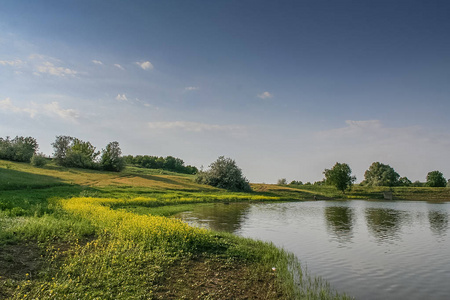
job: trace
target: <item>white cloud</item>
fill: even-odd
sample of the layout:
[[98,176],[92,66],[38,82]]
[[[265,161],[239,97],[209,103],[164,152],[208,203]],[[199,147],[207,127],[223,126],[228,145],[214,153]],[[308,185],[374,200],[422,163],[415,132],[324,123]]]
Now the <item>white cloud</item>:
[[261,98],[262,99],[272,98],[273,96],[270,92],[266,91],[262,93],[257,95],[257,97]]
[[122,70],[126,70],[119,64],[114,64],[114,66]]
[[137,62],[135,63],[143,69],[146,70],[150,69],[151,71],[154,67],[150,61],[146,61],[142,62]]
[[119,101],[128,101],[128,99],[125,94],[118,94],[115,99]]
[[48,61],[46,61],[36,67],[38,73],[49,74],[51,75],[65,77],[63,76],[69,75],[73,76],[77,74],[77,71],[68,68],[60,67],[55,66],[54,64]]
[[79,112],[73,109],[64,109],[60,107],[58,102],[55,101],[50,103],[43,105],[44,112],[58,116],[63,119],[65,120],[72,121],[76,121],[76,120],[79,116]]
[[33,118],[37,115],[42,114],[52,115],[57,116],[65,120],[74,121],[80,116],[77,111],[73,109],[64,109],[60,107],[58,102],[55,101],[50,103],[39,105],[35,103],[31,103],[30,107],[19,107],[13,104],[9,97],[4,99],[5,100],[0,100],[0,111],[5,111],[15,113],[24,113],[29,114],[30,117]]
[[103,65],[103,62],[102,62],[98,60],[92,60],[93,63],[97,65]]
[[19,59],[14,60],[10,61],[0,60],[0,65],[6,66],[10,66],[15,67],[20,66],[24,64],[25,64],[25,62]]
[[201,88],[193,86],[188,86],[190,87],[186,87],[185,90],[188,91],[193,91],[198,90]]
[[7,111],[15,113],[25,113],[29,114],[32,119],[36,114],[38,110],[31,108],[21,108],[14,105],[10,99],[11,98],[5,98],[4,100],[0,100],[0,110]]
[[210,124],[195,122],[175,121],[173,122],[149,122],[148,125],[150,129],[175,130],[179,129],[181,130],[194,132],[213,131],[231,131],[240,130],[241,128],[240,126],[230,125],[222,125]]

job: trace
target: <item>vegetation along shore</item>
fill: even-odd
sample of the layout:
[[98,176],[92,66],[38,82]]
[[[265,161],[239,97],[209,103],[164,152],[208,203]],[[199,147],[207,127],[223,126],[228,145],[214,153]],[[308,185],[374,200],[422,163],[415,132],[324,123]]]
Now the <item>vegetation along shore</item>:
[[[342,188],[333,184],[304,184],[300,182],[273,184],[249,184],[233,160],[221,157],[205,171],[199,171],[193,166],[184,166],[184,161],[172,157],[158,158],[147,156],[122,158],[118,142],[109,143],[101,152],[88,143],[74,138],[61,136],[54,143],[55,155],[51,159],[37,153],[38,145],[32,138],[1,139],[0,147],[0,262],[0,299],[246,299],[347,299],[347,295],[335,293],[326,282],[307,273],[296,257],[270,244],[234,236],[230,234],[191,227],[169,216],[191,205],[210,202],[275,201],[291,201],[333,199],[382,199],[388,189],[394,199],[446,201],[450,198],[450,189],[435,187],[352,185]],[[151,213],[139,214],[140,207]]]

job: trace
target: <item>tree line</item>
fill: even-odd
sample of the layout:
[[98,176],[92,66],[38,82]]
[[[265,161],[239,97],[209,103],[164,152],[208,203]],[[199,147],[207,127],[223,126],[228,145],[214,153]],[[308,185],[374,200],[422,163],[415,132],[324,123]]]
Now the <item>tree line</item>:
[[[65,167],[71,167],[119,172],[123,170],[126,164],[134,165],[145,168],[160,169],[189,174],[196,174],[199,170],[193,166],[185,166],[184,160],[170,156],[164,158],[155,156],[144,155],[132,156],[133,155],[122,156],[122,152],[118,141],[109,142],[103,150],[98,150],[89,141],[85,141],[71,136],[61,135],[56,137],[55,141],[51,144],[53,148],[53,159],[57,165]],[[16,136],[13,140],[10,137],[0,138],[0,159],[22,162],[27,162],[37,166],[44,166],[49,159],[43,154],[38,152],[39,146],[35,138],[31,137]]]
[[199,171],[196,167],[189,165],[185,166],[184,162],[182,159],[171,156],[163,157],[144,155],[138,155],[136,156],[128,155],[123,157],[127,164],[133,165],[145,168],[156,169],[162,169],[175,172],[189,174],[195,174]]
[[[364,174],[364,180],[359,184],[362,186],[384,186],[388,187],[401,186],[417,186],[440,187],[450,186],[450,180],[448,182],[440,171],[432,171],[427,174],[425,183],[417,181],[413,183],[406,177],[402,177],[389,165],[378,162],[374,162]],[[332,185],[343,192],[346,190],[350,189],[356,180],[356,177],[351,175],[352,171],[347,163],[337,163],[330,169],[325,169],[323,173],[325,177],[321,182],[317,182],[314,184],[322,185],[320,184]],[[302,181],[292,181],[290,185],[303,185]],[[278,181],[278,184],[285,184],[288,182],[283,178]]]

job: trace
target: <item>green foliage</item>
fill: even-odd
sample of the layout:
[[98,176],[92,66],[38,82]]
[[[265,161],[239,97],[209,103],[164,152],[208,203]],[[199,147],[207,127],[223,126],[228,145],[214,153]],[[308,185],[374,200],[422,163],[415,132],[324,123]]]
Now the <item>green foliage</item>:
[[402,186],[412,186],[412,182],[406,177],[400,177],[398,182],[400,183],[397,185]]
[[303,185],[303,182],[301,181],[296,181],[294,180],[290,182],[289,185]]
[[327,169],[323,172],[325,176],[325,180],[326,184],[335,186],[339,190],[343,192],[348,189],[350,189],[357,177],[351,176],[351,169],[348,164],[344,163],[336,163],[332,169]]
[[47,160],[44,154],[42,153],[38,153],[40,154],[33,154],[33,155],[30,162],[33,166],[40,167],[45,166],[47,164]]
[[280,185],[287,185],[287,181],[286,178],[280,178],[282,179],[278,179],[277,184]]
[[242,171],[236,164],[234,160],[221,156],[209,166],[209,170],[203,172],[199,172],[196,178],[196,182],[209,185],[216,187],[225,189],[233,191],[251,191],[250,185],[247,179],[243,176]]
[[64,162],[64,166],[69,167],[73,167],[90,169],[94,169],[98,168],[96,161],[97,156],[101,153],[95,151],[96,149],[90,142],[86,142],[78,139],[77,138],[73,138],[71,146],[68,150],[67,148],[66,156]]
[[185,167],[184,162],[182,159],[169,156],[165,158],[161,157],[145,155],[139,155],[135,156],[129,155],[124,157],[126,163],[130,165],[134,165],[139,166],[144,168],[155,169],[161,169],[180,173],[189,174],[197,174],[198,170],[196,167],[189,165]]
[[399,186],[399,180],[400,176],[393,168],[388,165],[383,164],[379,162],[374,162],[364,174],[365,179],[362,183],[363,185],[372,186]]
[[103,170],[110,171],[115,171],[119,172],[123,170],[125,167],[125,161],[123,157],[121,157],[122,152],[117,141],[116,141],[109,143],[106,147],[106,149],[102,150],[102,155],[100,161],[100,165]]
[[0,159],[22,162],[30,162],[31,158],[35,154],[39,147],[35,138],[29,137],[16,136],[12,141],[9,137],[4,138],[0,138]]
[[447,183],[447,182],[443,175],[440,171],[432,171],[428,173],[426,179],[426,185],[430,187],[445,187]]

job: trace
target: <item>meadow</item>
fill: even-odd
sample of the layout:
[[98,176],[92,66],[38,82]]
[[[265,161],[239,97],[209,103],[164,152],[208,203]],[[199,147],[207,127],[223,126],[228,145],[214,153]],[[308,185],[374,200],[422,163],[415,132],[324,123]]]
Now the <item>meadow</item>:
[[[313,194],[292,189],[286,194],[275,191],[246,193],[234,193],[194,183],[193,176],[162,171],[130,167],[120,173],[64,168],[50,163],[44,167],[37,168],[25,163],[18,163],[0,160],[0,299],[303,299],[346,299],[345,295],[338,295],[331,290],[325,281],[308,274],[294,256],[267,243],[237,237],[229,234],[191,227],[169,216],[190,206],[208,202],[279,201],[291,199],[295,195],[308,198]],[[138,213],[139,208],[146,213]]]

